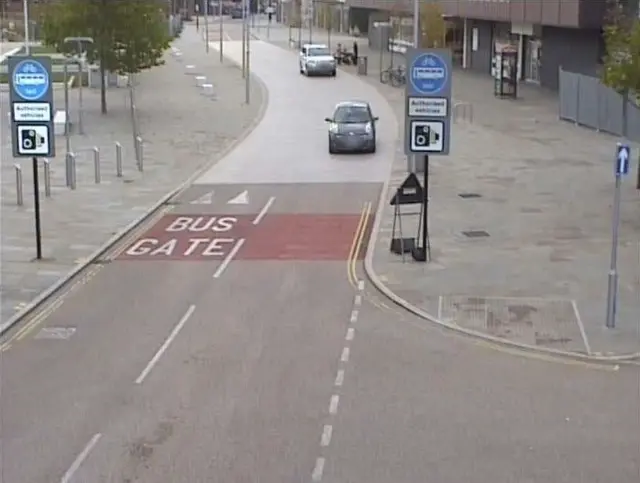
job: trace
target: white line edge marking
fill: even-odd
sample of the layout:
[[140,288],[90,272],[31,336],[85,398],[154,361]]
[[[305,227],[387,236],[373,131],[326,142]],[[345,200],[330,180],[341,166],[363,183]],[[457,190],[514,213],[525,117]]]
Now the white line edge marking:
[[341,357],[341,361],[344,362],[348,362],[350,353],[350,351],[349,347],[345,347],[342,352]]
[[331,425],[324,425],[323,430],[321,438],[321,447],[325,447],[329,446],[331,442],[332,434],[333,429]]
[[356,322],[358,318],[359,312],[358,310],[354,309],[351,314],[350,321],[350,323],[354,323]]
[[345,340],[349,341],[353,340],[355,333],[355,329],[353,328],[348,328],[345,336]]
[[268,211],[275,201],[276,198],[273,196],[269,198],[269,199],[258,214],[257,214],[252,223],[254,225],[258,225],[266,215]]
[[323,474],[325,462],[325,458],[320,457],[318,458],[317,458],[315,466],[312,475],[312,481],[317,482],[321,481]]
[[584,326],[578,309],[577,303],[575,300],[571,300],[572,306],[581,335],[588,355],[592,355],[592,352]]
[[361,306],[362,302],[362,295],[359,294],[355,296],[354,303],[355,306]]
[[90,440],[73,462],[61,479],[59,483],[69,483],[72,479],[84,461],[95,446],[98,442],[102,435],[100,433],[96,433]]
[[341,369],[337,371],[336,377],[334,385],[338,387],[342,386],[342,385],[344,381],[344,377],[345,373],[344,369]]
[[136,384],[141,384],[173,341],[177,336],[182,328],[191,316],[196,308],[195,305],[191,305],[176,325],[165,341],[135,381]]
[[329,411],[330,415],[334,415],[337,413],[339,402],[339,395],[332,395],[330,400]]
[[364,281],[362,280],[361,279],[358,283],[358,289],[359,291],[363,291],[364,289]]
[[219,278],[224,272],[236,255],[245,242],[245,238],[240,238],[242,239],[238,239],[236,243],[213,274],[213,278]]

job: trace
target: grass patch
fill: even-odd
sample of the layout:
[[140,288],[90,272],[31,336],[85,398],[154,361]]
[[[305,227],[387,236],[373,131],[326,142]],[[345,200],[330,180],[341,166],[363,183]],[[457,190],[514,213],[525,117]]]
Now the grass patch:
[[[44,55],[61,54],[54,48],[56,47],[41,45],[30,45],[30,51],[31,55]],[[22,49],[15,54],[19,55],[23,55],[25,52],[24,46]]]

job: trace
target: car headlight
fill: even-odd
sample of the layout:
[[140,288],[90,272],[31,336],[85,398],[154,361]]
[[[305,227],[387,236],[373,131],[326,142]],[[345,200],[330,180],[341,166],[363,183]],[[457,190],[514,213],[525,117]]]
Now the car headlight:
[[365,130],[366,134],[372,134],[373,130],[372,129],[372,125],[369,121],[365,127]]
[[329,127],[329,132],[334,134],[338,132],[338,124],[336,123],[331,123]]

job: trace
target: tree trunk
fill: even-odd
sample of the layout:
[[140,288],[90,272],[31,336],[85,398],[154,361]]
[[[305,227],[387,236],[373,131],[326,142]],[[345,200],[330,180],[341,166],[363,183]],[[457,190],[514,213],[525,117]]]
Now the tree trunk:
[[107,85],[106,80],[106,74],[104,58],[104,50],[102,50],[100,54],[100,69],[101,91],[101,112],[103,115],[108,113],[107,112],[106,89]]

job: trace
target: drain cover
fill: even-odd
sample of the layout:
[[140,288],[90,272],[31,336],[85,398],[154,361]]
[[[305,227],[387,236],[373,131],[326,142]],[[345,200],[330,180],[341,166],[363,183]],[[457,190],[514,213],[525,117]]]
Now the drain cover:
[[482,196],[478,193],[460,193],[458,196],[461,198],[466,199],[479,198]]
[[462,234],[467,237],[469,238],[473,238],[490,237],[489,233],[483,230],[472,230],[470,231],[463,231]]

